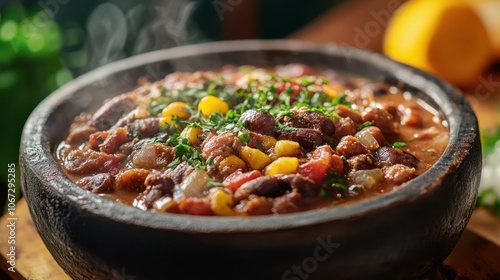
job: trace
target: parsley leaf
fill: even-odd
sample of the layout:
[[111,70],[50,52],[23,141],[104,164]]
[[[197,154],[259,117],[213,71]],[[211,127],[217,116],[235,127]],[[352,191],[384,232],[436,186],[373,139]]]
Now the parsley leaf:
[[397,141],[393,143],[392,148],[401,148],[407,146],[407,143],[406,143],[402,141]]
[[358,130],[362,130],[362,129],[367,127],[372,126],[372,122],[366,121],[368,122],[365,122],[359,126]]
[[251,138],[249,133],[246,131],[242,133],[238,136],[238,139],[240,139],[244,145],[247,145],[249,142]]

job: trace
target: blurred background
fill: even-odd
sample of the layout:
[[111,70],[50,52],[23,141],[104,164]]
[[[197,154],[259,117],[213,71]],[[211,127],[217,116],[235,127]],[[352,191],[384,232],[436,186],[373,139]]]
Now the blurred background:
[[[7,173],[9,163],[15,163],[18,169],[18,151],[21,132],[25,121],[36,105],[49,94],[74,78],[100,66],[119,59],[154,50],[209,41],[257,38],[291,38],[319,42],[333,42],[342,46],[352,46],[385,53],[393,58],[437,74],[461,88],[476,109],[496,101],[500,91],[500,75],[489,76],[499,71],[495,63],[500,56],[500,0],[468,0],[467,9],[460,6],[467,0],[308,0],[152,0],[148,1],[132,0],[97,1],[55,0],[19,1],[0,0],[0,103],[4,106],[0,113],[0,119],[3,135],[0,139],[0,209],[6,209]],[[496,105],[481,111],[480,120],[484,127],[483,142],[488,154],[494,154],[495,144],[500,137],[496,129],[500,119]],[[498,186],[484,185],[485,195],[480,199],[484,205],[500,214],[500,193]],[[498,164],[490,164],[487,184],[500,181]],[[439,55],[433,59],[428,58],[437,51]],[[19,189],[19,169],[16,184]],[[437,38],[430,41],[425,38]],[[497,162],[495,157],[490,162]]]

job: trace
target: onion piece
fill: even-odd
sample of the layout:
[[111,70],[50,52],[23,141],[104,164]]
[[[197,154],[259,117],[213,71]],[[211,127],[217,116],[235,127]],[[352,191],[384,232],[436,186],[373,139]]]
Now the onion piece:
[[205,188],[206,184],[209,182],[210,178],[204,170],[195,169],[180,183],[178,187],[183,193],[185,197],[201,197]]
[[365,187],[366,189],[370,189],[377,185],[383,178],[383,173],[381,169],[377,168],[376,169],[366,170],[361,170],[355,171],[349,174],[348,179],[351,185],[361,185]]
[[377,141],[373,135],[367,130],[362,130],[360,131],[354,135],[363,145],[367,149],[371,151],[375,151],[376,150],[380,147]]

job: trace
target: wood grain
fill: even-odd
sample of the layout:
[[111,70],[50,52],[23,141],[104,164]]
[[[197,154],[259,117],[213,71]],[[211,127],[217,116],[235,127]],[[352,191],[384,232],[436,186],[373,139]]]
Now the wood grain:
[[4,242],[8,237],[9,232],[5,230],[9,221],[7,216],[2,217],[0,221],[0,251],[1,255],[0,258],[1,268],[13,279],[54,280],[61,280],[72,279],[64,273],[64,272],[52,257],[39,236],[30,214],[25,200],[21,199],[17,204],[15,209],[16,225],[16,273],[7,270],[8,265],[5,258],[8,253],[10,245]]

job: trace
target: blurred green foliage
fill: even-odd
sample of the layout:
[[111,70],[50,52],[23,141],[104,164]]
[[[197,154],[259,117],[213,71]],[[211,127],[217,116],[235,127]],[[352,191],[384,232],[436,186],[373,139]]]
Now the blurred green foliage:
[[[20,3],[15,3],[0,12],[0,103],[3,108],[0,111],[0,122],[3,133],[0,139],[0,152],[1,156],[0,177],[1,197],[6,197],[7,167],[8,163],[15,163],[18,168],[19,143],[23,126],[30,113],[46,96],[72,78],[71,72],[64,66],[60,58],[60,51],[63,45],[63,36],[59,27],[49,14],[38,7],[31,8],[23,7]],[[19,169],[16,170],[17,195],[20,196],[19,185]],[[0,209],[5,208],[4,199],[0,199]]]

